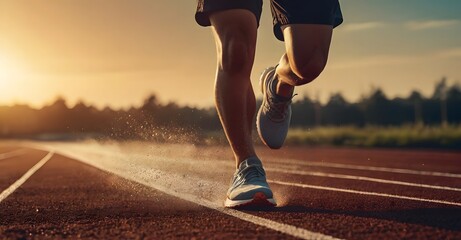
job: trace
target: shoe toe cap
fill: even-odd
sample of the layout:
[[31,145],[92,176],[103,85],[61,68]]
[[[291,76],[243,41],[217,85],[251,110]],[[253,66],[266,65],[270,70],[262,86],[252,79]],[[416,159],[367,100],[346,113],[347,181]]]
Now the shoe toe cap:
[[273,198],[273,194],[270,188],[268,187],[257,185],[243,185],[245,186],[241,186],[237,191],[237,189],[231,192],[228,197],[233,200],[243,200],[252,199],[256,193],[262,193],[268,198]]

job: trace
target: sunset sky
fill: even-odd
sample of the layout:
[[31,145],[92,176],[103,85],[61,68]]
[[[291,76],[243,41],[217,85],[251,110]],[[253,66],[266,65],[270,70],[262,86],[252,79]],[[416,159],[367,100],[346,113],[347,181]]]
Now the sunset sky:
[[[175,101],[183,105],[200,106],[211,106],[213,102],[213,88],[216,62],[214,42],[209,28],[199,27],[194,20],[196,0],[169,0],[163,1],[141,0],[45,0],[36,1],[16,0],[0,0],[0,105],[24,103],[38,107],[51,102],[59,95],[66,98],[70,106],[81,100],[99,107],[109,106],[117,108],[140,104],[151,93],[157,94],[162,102]],[[375,87],[382,87],[389,96],[407,96],[411,90],[416,89],[426,95],[430,95],[435,82],[446,76],[450,84],[461,81],[461,0],[355,0],[341,1],[345,22],[335,30],[328,67],[314,83],[297,89],[301,97],[305,94],[325,100],[334,92],[342,92],[348,100],[355,101]],[[273,37],[269,1],[264,1],[265,5],[259,32],[259,39],[252,83],[256,85],[259,74],[263,69],[276,63],[284,51],[284,45]]]

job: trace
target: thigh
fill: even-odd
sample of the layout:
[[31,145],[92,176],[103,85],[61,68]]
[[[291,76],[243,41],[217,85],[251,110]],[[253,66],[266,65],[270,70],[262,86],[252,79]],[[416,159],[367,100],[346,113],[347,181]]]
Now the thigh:
[[227,10],[236,9],[244,9],[249,11],[253,14],[256,19],[256,23],[257,22],[259,26],[259,23],[262,11],[262,4],[263,4],[262,0],[198,0],[197,9],[195,16],[196,21],[199,25],[204,26],[211,26],[210,15],[216,12]]
[[227,10],[214,12],[209,16],[216,42],[218,56],[218,60],[220,69],[235,73],[241,73],[250,74],[254,58],[256,45],[257,31],[257,21],[252,12],[245,9],[233,9],[231,10]]
[[313,24],[289,24],[282,26],[282,29],[285,41],[286,53],[290,63],[292,64],[292,68],[299,69],[305,68],[309,65],[315,65],[323,69],[327,61],[332,37],[333,26],[329,25]]
[[215,35],[222,43],[226,43],[230,40],[235,40],[244,41],[249,44],[256,43],[257,27],[257,20],[250,11],[243,9],[233,9],[227,10],[219,11],[211,13],[209,17],[212,28]]
[[271,9],[274,20],[274,35],[280,40],[284,41],[284,35],[282,29],[284,25],[303,24],[329,25],[335,27],[341,24],[343,20],[341,9],[338,0],[271,0]]

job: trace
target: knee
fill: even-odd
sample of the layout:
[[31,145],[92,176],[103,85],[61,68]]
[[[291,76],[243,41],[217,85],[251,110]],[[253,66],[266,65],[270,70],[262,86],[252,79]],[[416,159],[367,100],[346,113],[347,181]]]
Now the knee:
[[220,69],[230,75],[249,74],[251,70],[254,58],[255,47],[249,41],[236,39],[231,39],[222,45],[220,56]]
[[298,59],[290,63],[291,69],[296,76],[297,77],[296,81],[296,85],[303,85],[313,81],[321,74],[324,69],[326,65],[327,59],[321,56],[316,56],[308,58]]

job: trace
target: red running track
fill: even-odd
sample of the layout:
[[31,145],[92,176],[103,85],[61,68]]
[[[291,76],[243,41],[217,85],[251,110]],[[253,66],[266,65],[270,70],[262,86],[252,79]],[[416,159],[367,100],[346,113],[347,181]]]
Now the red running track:
[[[149,183],[128,180],[121,174],[105,172],[111,168],[93,166],[67,156],[68,151],[61,154],[59,150],[66,146],[54,145],[56,152],[26,180],[5,197],[5,192],[48,155],[49,151],[9,143],[0,145],[0,190],[5,198],[0,197],[0,238],[145,238],[149,239],[168,238],[189,238],[201,239],[220,238],[259,238],[280,239],[321,237],[325,238],[362,239],[461,239],[461,152],[319,148],[288,147],[278,151],[258,149],[265,164],[272,187],[281,206],[273,209],[247,209],[230,213],[216,205],[217,199],[224,198],[226,188],[233,169],[228,150],[217,147],[189,147],[178,150],[178,146],[154,146],[134,147],[129,144],[118,148],[123,154],[116,152],[112,160],[116,161],[115,155],[145,167],[156,170],[186,179],[197,177],[208,180],[197,187],[202,190],[189,192],[195,197],[183,197],[171,179],[158,179]],[[103,156],[87,154],[89,162],[103,162]],[[161,155],[162,159],[154,161],[148,165],[140,160],[155,158]],[[204,166],[216,165],[211,172]],[[165,183],[171,184],[169,189],[162,189]],[[134,157],[141,151],[145,157]],[[214,182],[214,187],[206,186]]]

